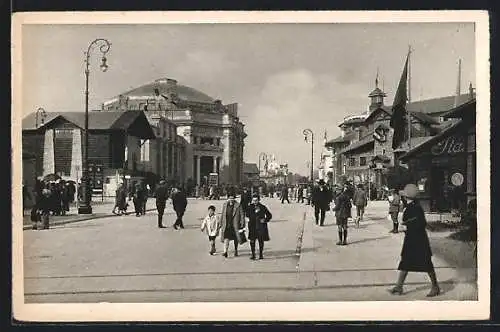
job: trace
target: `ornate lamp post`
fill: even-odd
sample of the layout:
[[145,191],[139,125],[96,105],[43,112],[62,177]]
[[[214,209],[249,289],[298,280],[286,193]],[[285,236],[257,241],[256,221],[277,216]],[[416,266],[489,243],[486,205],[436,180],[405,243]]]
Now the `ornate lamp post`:
[[41,125],[44,125],[45,118],[47,117],[47,114],[43,107],[39,107],[36,111],[35,128],[38,128],[39,124],[39,117],[40,115]]
[[313,163],[314,145],[314,134],[312,130],[310,129],[304,129],[303,132],[304,138],[307,143],[309,135],[311,138],[311,154],[310,173],[310,179],[312,183],[313,181]]
[[104,72],[108,69],[107,60],[105,56],[110,48],[111,44],[107,39],[98,38],[91,42],[85,54],[85,76],[86,80],[85,89],[85,117],[84,140],[83,156],[82,179],[82,185],[83,201],[78,210],[79,214],[92,214],[91,200],[91,196],[88,169],[88,117],[89,119],[88,110],[89,82],[89,67],[90,53],[93,49],[93,47],[98,46],[102,56],[100,68]]

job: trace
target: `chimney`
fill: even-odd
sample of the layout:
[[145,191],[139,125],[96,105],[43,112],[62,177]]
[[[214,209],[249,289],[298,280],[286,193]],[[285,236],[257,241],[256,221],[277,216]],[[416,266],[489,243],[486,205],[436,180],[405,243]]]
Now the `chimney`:
[[454,103],[454,107],[457,107],[459,104],[459,99],[461,91],[461,59],[459,59],[458,72],[457,82],[455,99]]

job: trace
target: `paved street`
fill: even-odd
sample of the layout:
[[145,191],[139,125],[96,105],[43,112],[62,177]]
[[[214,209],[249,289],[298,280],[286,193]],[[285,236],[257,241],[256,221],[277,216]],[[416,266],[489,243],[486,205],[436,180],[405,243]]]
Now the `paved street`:
[[[141,218],[133,216],[112,217],[56,226],[46,231],[24,231],[24,265],[26,302],[140,302],[229,301],[338,301],[361,300],[424,300],[430,286],[426,274],[409,274],[403,296],[391,296],[387,291],[395,281],[403,234],[389,235],[389,222],[386,218],[386,202],[370,202],[365,221],[359,229],[350,228],[348,246],[336,246],[337,232],[332,213],[327,214],[327,226],[320,228],[313,225],[312,207],[296,203],[281,205],[277,199],[266,198],[262,200],[270,209],[274,217],[269,226],[271,241],[266,243],[263,261],[249,261],[249,244],[242,245],[239,257],[234,257],[231,245],[228,259],[221,256],[222,244],[217,238],[217,255],[208,255],[209,245],[206,235],[200,232],[199,226],[209,204],[214,204],[220,212],[223,201],[190,200],[184,220],[186,229],[176,231],[171,226],[175,218],[171,206],[167,207],[165,219],[168,229],[158,229],[156,225],[156,212],[149,212]],[[449,300],[472,299],[474,289],[470,275],[464,268],[458,269],[435,256],[434,262],[443,293],[433,300]]]

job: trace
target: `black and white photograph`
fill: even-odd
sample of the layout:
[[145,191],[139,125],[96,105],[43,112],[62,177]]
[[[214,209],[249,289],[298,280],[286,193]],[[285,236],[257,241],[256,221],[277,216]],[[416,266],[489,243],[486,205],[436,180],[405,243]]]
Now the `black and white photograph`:
[[13,313],[17,319],[29,321],[204,321],[482,319],[489,317],[490,276],[489,257],[489,50],[488,13],[478,11],[382,12],[288,12],[26,13],[13,15],[13,109],[12,116],[13,160]]

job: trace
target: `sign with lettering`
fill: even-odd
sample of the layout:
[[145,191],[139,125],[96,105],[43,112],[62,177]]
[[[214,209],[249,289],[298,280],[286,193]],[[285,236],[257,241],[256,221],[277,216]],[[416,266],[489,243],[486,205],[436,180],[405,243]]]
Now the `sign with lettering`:
[[431,153],[434,155],[439,156],[444,154],[448,154],[453,155],[459,153],[465,152],[465,147],[463,137],[450,136],[444,140],[438,143],[431,148]]

